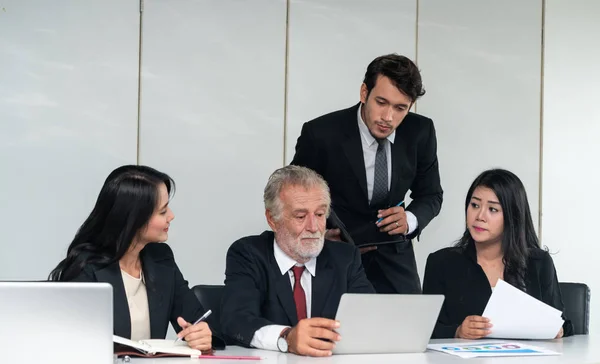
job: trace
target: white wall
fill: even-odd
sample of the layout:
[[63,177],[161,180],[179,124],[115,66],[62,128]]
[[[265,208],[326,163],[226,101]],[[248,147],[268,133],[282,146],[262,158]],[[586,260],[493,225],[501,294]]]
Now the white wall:
[[375,7],[373,3],[360,0],[292,0],[289,13],[289,44],[287,107],[286,164],[292,161],[294,155],[296,142],[303,123],[326,113],[352,106],[359,102],[359,90],[368,64],[376,57],[385,54],[396,52],[414,59],[416,44],[416,0],[378,0]]
[[136,1],[110,0],[84,2],[77,0],[48,1],[40,0],[5,0],[0,3],[0,110],[0,224],[2,231],[0,242],[0,279],[44,279],[64,255],[77,229],[90,212],[104,179],[118,165],[136,162],[137,81],[139,18],[138,6]]
[[595,229],[597,225],[597,188],[600,178],[598,166],[600,154],[600,110],[597,105],[600,86],[600,72],[598,66],[600,62],[600,2],[593,0],[571,0],[567,2],[556,0],[546,0],[545,19],[543,151],[542,182],[542,241],[556,253],[553,257],[561,281],[587,282],[592,291],[591,321],[590,330],[592,334],[600,334],[600,323],[597,316],[600,311],[600,277],[597,266],[599,240]]
[[519,176],[526,188],[535,224],[537,224],[539,192],[539,154],[541,70],[541,35],[542,5],[540,1],[505,0],[500,2],[491,0],[419,0],[418,62],[427,92],[417,104],[417,112],[432,118],[436,126],[441,180],[444,191],[444,200],[441,213],[424,231],[421,241],[414,244],[421,278],[427,256],[431,252],[452,244],[462,236],[465,227],[464,202],[469,186],[478,174],[487,169],[498,167],[510,170]]
[[[262,191],[270,174],[283,164],[283,123],[286,1],[259,0],[247,1],[191,1],[146,0],[143,19],[142,88],[140,139],[140,163],[152,166],[171,175],[176,182],[177,190],[172,206],[176,217],[172,224],[169,241],[184,275],[192,284],[203,283],[222,284],[224,279],[225,253],[232,242],[246,235],[257,234],[268,228],[264,218]],[[260,21],[255,17],[248,14],[259,14]]]

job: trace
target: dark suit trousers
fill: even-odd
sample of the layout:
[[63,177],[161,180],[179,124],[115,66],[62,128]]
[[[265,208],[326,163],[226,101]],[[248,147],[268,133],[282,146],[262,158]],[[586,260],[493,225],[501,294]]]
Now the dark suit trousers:
[[421,286],[416,264],[412,241],[407,242],[392,244],[378,246],[377,250],[372,251],[362,254],[362,261],[367,277],[374,287],[377,293],[390,294],[421,294]]

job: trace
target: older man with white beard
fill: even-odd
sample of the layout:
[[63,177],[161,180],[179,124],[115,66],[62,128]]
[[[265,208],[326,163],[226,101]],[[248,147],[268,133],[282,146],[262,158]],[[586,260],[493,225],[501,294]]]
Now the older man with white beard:
[[342,293],[376,293],[364,272],[359,251],[353,244],[324,240],[326,221],[330,208],[329,188],[323,178],[308,168],[296,166],[287,166],[275,171],[270,177],[264,191],[265,216],[272,231],[265,231],[261,235],[245,237],[232,244],[227,253],[225,287],[221,310],[222,332],[234,343],[245,346],[312,356],[330,356],[336,342],[342,339],[334,330],[340,326],[334,319]]

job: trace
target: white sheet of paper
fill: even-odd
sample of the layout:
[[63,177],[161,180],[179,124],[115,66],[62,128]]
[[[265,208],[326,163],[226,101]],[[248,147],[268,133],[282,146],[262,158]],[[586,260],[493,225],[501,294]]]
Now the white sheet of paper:
[[522,343],[499,341],[485,341],[481,341],[453,343],[428,344],[427,349],[445,353],[463,358],[484,357],[529,356],[561,355],[561,353]]
[[160,339],[147,339],[140,342],[150,346],[152,350],[158,353],[166,353],[187,355],[194,356],[199,356],[202,354],[200,350],[193,349],[189,347],[185,341],[180,341],[176,343],[174,340]]
[[562,312],[534,298],[526,293],[499,279],[487,304],[482,316],[489,318],[492,324],[491,333],[487,338],[520,339],[554,339],[564,322],[561,317]]

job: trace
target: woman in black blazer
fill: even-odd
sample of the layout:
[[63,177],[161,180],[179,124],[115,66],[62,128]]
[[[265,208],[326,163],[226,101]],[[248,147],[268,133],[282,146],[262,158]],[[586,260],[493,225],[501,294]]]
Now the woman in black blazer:
[[[445,294],[445,300],[433,333],[432,338],[454,338],[477,339],[487,336],[493,329],[493,323],[481,316],[497,281],[501,279],[559,310],[565,311],[554,265],[550,254],[541,248],[534,229],[525,189],[519,178],[508,170],[494,169],[483,172],[477,177],[469,189],[466,200],[466,229],[462,237],[454,247],[442,249],[429,255],[426,266],[423,287],[423,294]],[[557,338],[573,335],[573,325],[563,314],[564,324],[557,334]]]
[[165,338],[169,321],[190,347],[204,351],[225,346],[220,336],[211,331],[212,319],[191,325],[206,312],[183,277],[175,262],[172,251],[166,243],[169,226],[174,216],[168,204],[174,190],[174,181],[167,175],[146,166],[127,165],[117,168],[107,178],[101,190],[93,210],[90,215],[79,229],[68,249],[67,255],[50,274],[51,281],[107,282],[113,286],[114,334],[135,340]]

